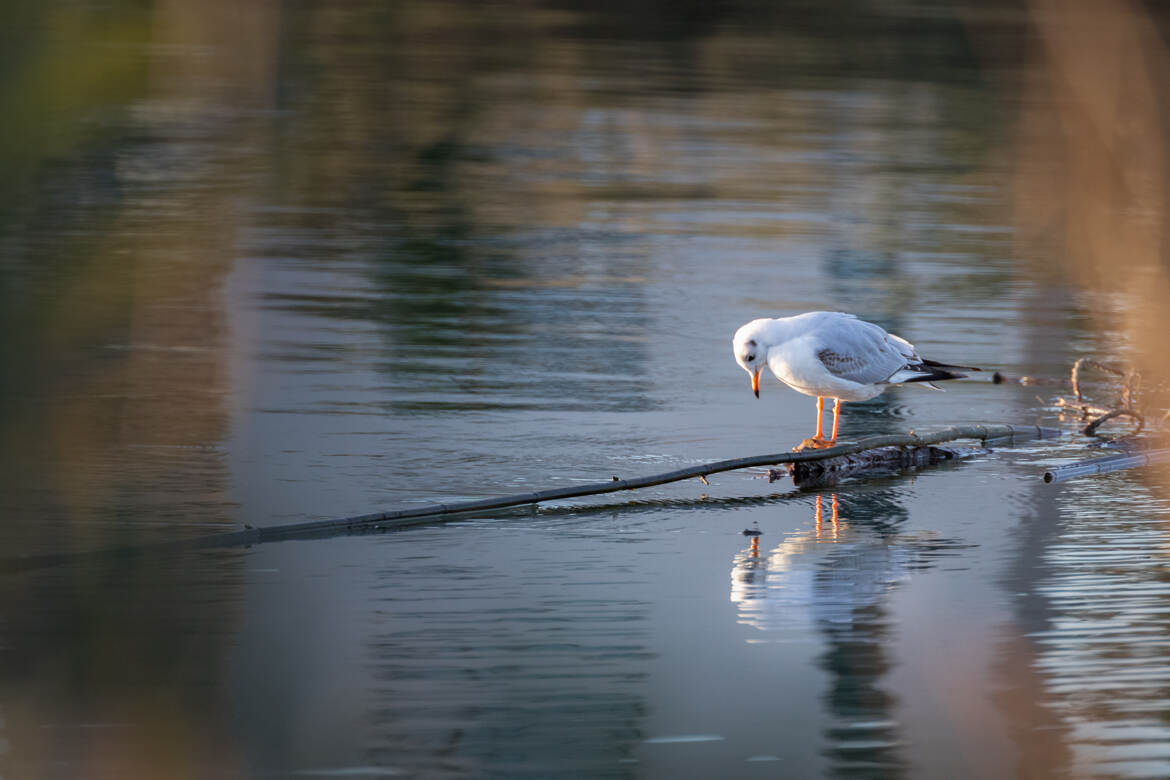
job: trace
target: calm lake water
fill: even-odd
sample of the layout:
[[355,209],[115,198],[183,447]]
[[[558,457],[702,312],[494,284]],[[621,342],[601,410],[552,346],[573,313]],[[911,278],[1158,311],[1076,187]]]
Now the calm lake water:
[[[1078,289],[1022,248],[1013,206],[1018,92],[1032,63],[1027,13],[1009,8],[990,18],[942,5],[707,3],[450,2],[248,3],[119,2],[53,7],[16,2],[3,35],[0,162],[0,540],[6,559],[103,548],[663,472],[698,462],[781,451],[812,434],[814,402],[768,379],[757,401],[730,353],[730,334],[747,319],[821,309],[850,310],[915,342],[925,355],[1022,376],[1063,377],[1077,356],[1125,351],[1124,298]],[[754,471],[384,533],[172,555],[126,552],[0,573],[0,777],[849,778],[1170,777],[1170,590],[1166,491],[1138,471],[1045,486],[1045,466],[1085,457],[1084,440],[1053,414],[1057,385],[992,384],[985,379],[951,383],[944,394],[908,386],[845,409],[845,438],[986,421],[1062,426],[1071,435],[917,473],[802,492]]]

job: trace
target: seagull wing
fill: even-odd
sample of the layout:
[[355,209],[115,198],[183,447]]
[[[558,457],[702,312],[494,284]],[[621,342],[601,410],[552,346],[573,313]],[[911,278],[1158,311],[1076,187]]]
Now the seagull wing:
[[869,385],[887,382],[896,374],[921,364],[921,360],[911,344],[900,338],[887,333],[878,326],[861,320],[841,318],[818,330],[816,355],[827,371],[836,377],[861,384]]

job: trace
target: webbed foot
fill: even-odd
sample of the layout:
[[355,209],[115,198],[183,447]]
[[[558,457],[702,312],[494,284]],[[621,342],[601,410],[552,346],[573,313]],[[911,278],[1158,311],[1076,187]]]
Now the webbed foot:
[[835,440],[831,440],[820,437],[814,437],[803,440],[800,444],[793,448],[793,451],[798,452],[808,449],[823,449],[835,446],[836,444]]

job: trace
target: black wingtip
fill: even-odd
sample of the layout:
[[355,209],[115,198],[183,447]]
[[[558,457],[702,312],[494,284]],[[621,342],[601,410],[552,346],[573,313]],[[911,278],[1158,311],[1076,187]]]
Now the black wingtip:
[[927,382],[948,380],[966,378],[966,374],[942,370],[935,366],[930,366],[932,373],[919,375],[909,379],[903,380],[904,383],[921,382]]
[[[948,364],[927,359],[923,359],[922,364],[933,369],[940,369],[944,371],[951,370],[980,372],[983,370],[977,367]],[[957,378],[963,375],[958,375],[950,378]]]

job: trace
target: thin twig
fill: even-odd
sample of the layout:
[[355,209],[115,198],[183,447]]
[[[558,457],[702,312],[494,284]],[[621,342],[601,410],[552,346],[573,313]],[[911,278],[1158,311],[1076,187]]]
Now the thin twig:
[[1083,366],[1091,366],[1103,371],[1122,377],[1126,377],[1126,371],[1111,365],[1106,364],[1091,358],[1084,357],[1077,360],[1074,364],[1071,371],[1070,380],[1075,396],[1078,402],[1084,401],[1079,384],[1079,375],[1080,371]]
[[1085,435],[1094,435],[1099,427],[1104,423],[1117,417],[1124,416],[1132,418],[1137,421],[1137,428],[1129,434],[1135,435],[1141,432],[1144,427],[1145,421],[1143,415],[1132,409],[1114,409],[1098,417],[1086,425],[1081,432]]
[[1140,386],[1141,379],[1140,375],[1135,369],[1131,369],[1127,374],[1122,394],[1123,403],[1124,407],[1130,409],[1135,408],[1137,391]]
[[1074,401],[1062,397],[1056,399],[1055,405],[1061,408],[1061,414],[1078,414],[1083,418],[1109,413],[1112,409],[1102,407],[1083,401]]

